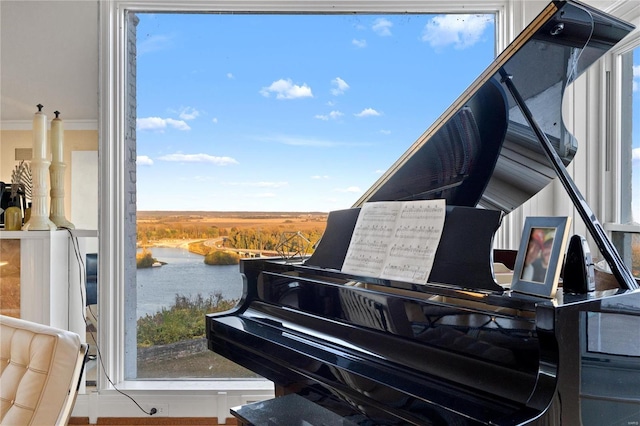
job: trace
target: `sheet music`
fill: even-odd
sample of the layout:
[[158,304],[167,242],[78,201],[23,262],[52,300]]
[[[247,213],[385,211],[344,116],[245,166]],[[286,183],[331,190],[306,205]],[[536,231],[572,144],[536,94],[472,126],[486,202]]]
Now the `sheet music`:
[[425,284],[429,276],[444,224],[446,206],[444,200],[422,200],[418,201],[400,202],[395,201],[366,203],[360,211],[342,269],[344,273]]

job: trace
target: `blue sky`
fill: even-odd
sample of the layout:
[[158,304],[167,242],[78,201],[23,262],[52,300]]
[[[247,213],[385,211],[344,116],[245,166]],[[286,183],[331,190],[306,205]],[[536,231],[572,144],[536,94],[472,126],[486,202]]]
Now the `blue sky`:
[[271,211],[329,211],[350,207],[379,177],[480,74],[495,56],[493,15],[289,15],[139,14],[137,54],[137,177],[139,210]]

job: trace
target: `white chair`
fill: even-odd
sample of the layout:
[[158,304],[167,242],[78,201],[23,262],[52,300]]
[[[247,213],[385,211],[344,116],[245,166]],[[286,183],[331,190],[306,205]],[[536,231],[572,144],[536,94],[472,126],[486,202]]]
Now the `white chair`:
[[76,333],[15,318],[0,315],[0,424],[21,426],[64,425],[68,423],[76,398],[83,371],[87,347]]

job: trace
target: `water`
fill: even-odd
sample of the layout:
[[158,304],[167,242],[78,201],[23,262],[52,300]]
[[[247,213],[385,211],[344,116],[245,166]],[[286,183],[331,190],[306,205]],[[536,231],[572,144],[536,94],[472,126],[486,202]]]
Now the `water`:
[[152,248],[151,252],[156,260],[168,263],[160,267],[144,268],[137,270],[137,314],[138,318],[154,314],[163,308],[168,308],[174,304],[176,294],[192,297],[200,294],[204,297],[221,293],[225,299],[239,299],[242,294],[242,281],[238,265],[213,266],[204,264],[204,257],[179,248]]

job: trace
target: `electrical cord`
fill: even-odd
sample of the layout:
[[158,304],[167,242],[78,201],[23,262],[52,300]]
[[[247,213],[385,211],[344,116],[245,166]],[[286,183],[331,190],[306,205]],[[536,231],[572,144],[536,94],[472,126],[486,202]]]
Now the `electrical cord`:
[[[71,239],[76,259],[78,264],[79,274],[79,288],[81,297],[82,315],[85,325],[87,321],[86,311],[84,308],[86,305],[82,286],[85,281],[86,277],[85,263],[80,252],[78,238],[74,236],[70,228],[63,227],[62,229],[66,229]],[[103,362],[103,358],[101,354],[99,345],[97,343],[97,339],[93,331],[91,329],[89,332],[95,344],[97,357],[104,375],[113,388],[117,392],[131,400],[142,412],[150,416],[152,416],[157,413],[157,409],[155,407],[148,411],[143,408],[132,396],[119,389],[118,388],[109,376]],[[92,310],[91,306],[88,306],[88,310],[97,324],[98,319],[96,314]]]

